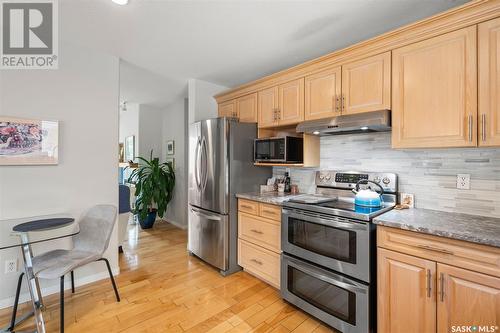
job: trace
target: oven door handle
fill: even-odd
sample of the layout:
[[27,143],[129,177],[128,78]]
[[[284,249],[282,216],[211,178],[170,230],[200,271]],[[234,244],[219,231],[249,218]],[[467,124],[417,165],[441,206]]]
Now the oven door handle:
[[[298,214],[288,209],[284,208],[282,210],[282,214],[286,216],[302,220],[307,222],[311,222],[321,224],[326,226],[339,227],[337,228],[356,230],[364,231],[368,230],[367,225],[363,223],[351,222],[352,223],[346,222],[342,222],[336,221],[332,219],[326,219],[313,214],[310,214],[302,211]],[[307,217],[307,219],[304,218]]]
[[336,274],[328,272],[323,272],[323,270],[315,268],[289,257],[286,257],[290,265],[303,272],[321,280],[341,288],[352,292],[357,293],[367,294],[367,288],[345,281],[341,281],[335,278]]

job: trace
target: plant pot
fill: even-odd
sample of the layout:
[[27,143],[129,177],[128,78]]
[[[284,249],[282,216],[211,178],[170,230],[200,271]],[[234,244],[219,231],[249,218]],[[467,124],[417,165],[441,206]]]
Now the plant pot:
[[139,217],[138,219],[141,227],[143,229],[148,229],[152,228],[155,222],[157,215],[157,210],[155,209],[148,213],[148,214],[145,220],[143,220]]

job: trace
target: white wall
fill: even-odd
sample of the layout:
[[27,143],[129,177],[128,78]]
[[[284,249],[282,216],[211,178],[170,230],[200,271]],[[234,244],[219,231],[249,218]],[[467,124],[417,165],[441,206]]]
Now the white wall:
[[[77,218],[87,209],[98,203],[118,205],[117,168],[118,148],[119,63],[117,58],[63,43],[60,47],[59,70],[20,70],[0,71],[0,115],[40,119],[60,120],[59,162],[58,166],[0,166],[0,233],[10,233],[10,227],[1,220],[60,213],[65,212]],[[4,261],[9,257],[16,256],[22,263],[20,249],[9,251],[0,251],[0,306],[11,306],[18,274],[3,274]],[[77,284],[106,277],[105,265],[101,262],[92,264],[76,271]],[[109,259],[114,271],[118,272],[117,236],[115,229],[109,247],[105,255]],[[58,291],[58,281],[41,281],[44,293]],[[54,246],[48,244],[34,250],[38,252],[47,250]]]
[[146,105],[139,105],[139,144],[135,144],[138,149],[138,156],[149,159],[151,150],[153,150],[153,157],[162,157],[162,123],[163,119],[162,110]]
[[188,82],[189,112],[188,123],[192,123],[201,120],[218,117],[218,108],[217,103],[213,96],[225,90],[229,89],[228,87],[217,85],[210,82],[194,79],[190,79]]
[[[173,198],[169,205],[167,211],[166,220],[182,228],[187,228],[187,157],[185,147],[187,132],[187,118],[188,114],[187,105],[187,99],[181,99],[166,107],[163,113],[163,135],[162,144],[163,142],[162,157],[164,162],[167,157],[175,157],[175,163],[176,185]],[[171,140],[175,140],[175,150],[173,156],[166,156],[166,143]]]

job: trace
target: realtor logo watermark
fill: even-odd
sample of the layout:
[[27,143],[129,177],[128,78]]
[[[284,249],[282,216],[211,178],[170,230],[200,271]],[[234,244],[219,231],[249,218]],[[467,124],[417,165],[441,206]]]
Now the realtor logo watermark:
[[57,0],[0,0],[0,16],[2,29],[0,45],[1,46],[0,55],[1,59],[0,64],[1,69],[58,69],[58,11]]

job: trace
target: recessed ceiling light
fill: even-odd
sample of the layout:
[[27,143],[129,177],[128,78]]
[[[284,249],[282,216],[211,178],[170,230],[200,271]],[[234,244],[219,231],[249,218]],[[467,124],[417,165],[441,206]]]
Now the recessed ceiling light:
[[128,4],[128,0],[112,0],[113,2],[119,5],[124,5]]
[[366,126],[359,128],[362,130],[368,130],[368,127]]
[[314,131],[313,133],[314,135],[318,135],[321,133],[318,131]]

